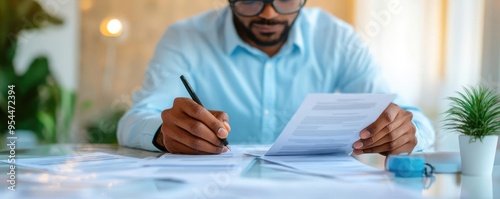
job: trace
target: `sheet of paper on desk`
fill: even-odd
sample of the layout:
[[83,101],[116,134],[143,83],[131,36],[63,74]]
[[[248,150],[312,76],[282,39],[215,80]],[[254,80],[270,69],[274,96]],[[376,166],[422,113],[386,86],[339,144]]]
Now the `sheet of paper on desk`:
[[58,172],[77,172],[81,171],[102,170],[107,168],[111,168],[115,169],[119,166],[118,168],[123,169],[139,166],[137,163],[141,159],[98,152],[99,153],[93,153],[77,155],[57,156],[49,157],[35,158],[17,159],[15,164],[21,166],[38,169],[51,171]]
[[165,153],[160,157],[156,159],[149,160],[142,163],[145,166],[168,166],[172,167],[176,166],[185,168],[190,167],[194,168],[198,167],[202,168],[213,167],[232,167],[239,166],[242,162],[243,156],[230,151],[229,152],[217,155],[186,155]]
[[309,94],[270,149],[265,155],[268,156],[293,155],[309,155],[339,153],[347,154],[352,151],[352,144],[359,139],[359,132],[364,128],[376,120],[383,111],[396,96],[393,94]]
[[279,165],[284,166],[284,170],[305,174],[318,176],[339,178],[351,181],[365,181],[387,179],[390,173],[383,170],[368,166],[360,162],[351,156],[338,154],[334,155],[328,154],[330,155],[315,155],[293,156],[261,156],[260,159]]
[[207,171],[227,171],[231,170],[237,172],[242,171],[248,167],[255,158],[244,154],[245,149],[240,149],[236,146],[232,148],[232,151],[216,155],[185,155],[165,153],[161,157],[154,159],[147,160],[141,163],[143,166],[152,167],[160,167],[167,170],[175,172],[178,170],[182,170],[184,171],[188,170],[194,173],[197,171],[204,173]]
[[130,172],[125,171],[111,172],[106,173],[105,175],[141,178],[174,179],[175,179],[185,182],[204,182],[208,180],[212,180],[220,174],[224,176],[238,177],[243,172],[251,165],[255,157],[246,155],[234,145],[231,152],[215,155],[185,155],[165,153],[160,158],[148,159],[141,162],[142,168],[136,169],[136,171]]

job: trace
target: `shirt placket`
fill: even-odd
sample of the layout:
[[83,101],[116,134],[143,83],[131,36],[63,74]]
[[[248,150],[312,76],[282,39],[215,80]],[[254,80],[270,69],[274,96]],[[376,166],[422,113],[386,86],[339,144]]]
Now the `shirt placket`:
[[273,139],[273,135],[274,131],[272,122],[274,121],[272,116],[274,115],[274,109],[273,109],[275,101],[276,95],[275,69],[273,59],[266,59],[264,63],[263,85],[263,89],[262,116],[262,123],[260,139],[261,143],[270,143]]

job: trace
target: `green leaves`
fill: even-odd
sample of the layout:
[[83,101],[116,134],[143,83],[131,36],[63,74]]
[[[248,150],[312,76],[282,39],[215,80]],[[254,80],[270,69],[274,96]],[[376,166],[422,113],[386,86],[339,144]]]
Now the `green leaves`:
[[90,124],[86,125],[87,135],[87,139],[90,143],[97,144],[104,143],[109,144],[113,144],[117,143],[117,138],[116,134],[119,120],[125,114],[126,110],[120,109],[108,110],[107,113]]
[[29,30],[40,29],[52,25],[59,25],[63,23],[62,19],[51,15],[42,8],[38,1],[32,0],[5,0],[0,2],[0,62],[6,62],[5,56],[7,55],[7,50],[16,46],[20,32],[24,30]]
[[[50,69],[50,64],[47,58],[42,56],[38,57],[33,60],[24,74],[16,74],[14,70],[14,65],[13,61],[16,55],[17,44],[28,39],[19,34],[23,31],[41,29],[51,25],[61,25],[63,21],[59,18],[53,16],[44,10],[37,0],[5,0],[0,2],[0,118],[7,118],[7,85],[15,85],[16,113],[16,129],[30,130],[34,132],[41,142],[49,143],[53,143],[59,140],[58,132],[62,132],[67,133],[73,113],[74,101],[74,93],[64,90],[58,82],[54,78]],[[6,123],[0,123],[0,135],[6,134]]]
[[474,87],[470,86],[469,88],[465,88],[463,93],[458,92],[458,97],[450,97],[447,99],[451,101],[450,108],[445,113],[445,129],[458,132],[472,137],[470,142],[475,142],[478,138],[482,143],[482,139],[486,136],[491,135],[500,135],[500,96],[492,89],[485,86],[480,86]]
[[[61,87],[54,78],[51,73],[48,59],[44,57],[38,57],[32,62],[27,70],[24,74],[20,75],[15,74],[12,67],[0,68],[0,77],[5,77],[0,80],[0,101],[3,102],[7,99],[6,90],[8,85],[15,85],[16,113],[16,129],[30,130],[34,132],[40,141],[47,143],[53,143],[57,141],[58,121],[58,117],[61,111],[61,103],[62,99]],[[2,103],[2,107],[0,111],[0,116],[6,117],[7,109],[3,105],[8,103]],[[3,134],[6,127],[5,125],[0,125],[0,134]]]
[[20,95],[24,95],[28,93],[36,92],[38,86],[47,80],[47,77],[50,73],[49,65],[48,61],[46,57],[38,57],[31,63],[28,69],[23,76],[22,76],[18,86],[20,90]]

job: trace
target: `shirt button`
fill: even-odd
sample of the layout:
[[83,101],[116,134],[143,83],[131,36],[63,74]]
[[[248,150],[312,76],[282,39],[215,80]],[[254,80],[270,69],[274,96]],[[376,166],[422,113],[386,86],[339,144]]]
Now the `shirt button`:
[[270,63],[266,63],[265,66],[266,69],[270,69],[272,66],[272,64]]
[[269,111],[268,109],[265,109],[263,113],[265,116],[268,116],[270,112]]

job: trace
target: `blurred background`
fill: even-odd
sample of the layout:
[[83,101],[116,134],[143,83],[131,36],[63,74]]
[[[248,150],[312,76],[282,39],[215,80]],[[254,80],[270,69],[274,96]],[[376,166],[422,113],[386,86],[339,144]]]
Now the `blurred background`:
[[[227,0],[15,0],[2,0],[0,4],[0,33],[1,45],[0,86],[1,118],[7,118],[7,85],[16,85],[16,125],[20,143],[17,147],[30,147],[38,144],[55,143],[116,143],[116,127],[118,119],[132,104],[132,94],[141,87],[144,72],[160,37],[170,24],[208,10],[227,6]],[[458,151],[458,135],[442,131],[440,119],[447,105],[444,99],[467,85],[482,83],[498,88],[500,72],[500,1],[496,0],[308,0],[307,7],[321,7],[354,26],[373,51],[393,89],[418,106],[433,120],[437,133],[436,149],[442,151]],[[7,125],[1,124],[0,134],[5,141]]]

